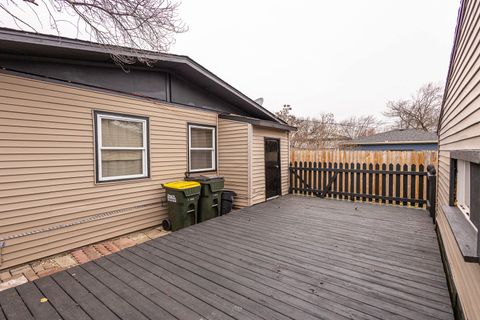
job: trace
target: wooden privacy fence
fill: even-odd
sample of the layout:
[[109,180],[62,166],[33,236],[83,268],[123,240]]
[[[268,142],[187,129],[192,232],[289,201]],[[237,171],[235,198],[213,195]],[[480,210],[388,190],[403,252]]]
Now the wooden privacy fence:
[[435,188],[436,182],[434,165],[416,164],[385,163],[335,162],[295,161],[290,164],[290,193],[350,200],[392,204],[425,208],[429,208],[430,214],[434,213],[435,203]]
[[415,164],[417,167],[423,164],[425,168],[430,164],[436,165],[438,157],[436,151],[360,151],[348,149],[323,149],[315,150],[293,149],[290,152],[290,162],[317,162],[326,163],[330,162],[345,163],[364,163],[381,164],[393,164],[410,165]]

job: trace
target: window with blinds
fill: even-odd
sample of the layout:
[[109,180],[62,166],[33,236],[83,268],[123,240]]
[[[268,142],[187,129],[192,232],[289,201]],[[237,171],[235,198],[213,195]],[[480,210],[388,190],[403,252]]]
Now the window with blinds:
[[189,125],[188,129],[189,131],[189,172],[210,171],[216,170],[216,128],[214,127],[195,125]]
[[96,113],[96,147],[97,159],[96,163],[97,181],[108,181],[141,178],[148,177],[148,118],[136,117],[106,113]]

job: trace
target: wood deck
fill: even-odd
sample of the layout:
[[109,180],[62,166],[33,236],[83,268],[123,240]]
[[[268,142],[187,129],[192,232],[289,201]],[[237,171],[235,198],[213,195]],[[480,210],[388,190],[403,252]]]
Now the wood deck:
[[[433,225],[426,211],[379,205],[373,205],[295,196],[288,196],[220,217],[76,267],[0,293],[0,319],[222,319],[439,319],[453,319],[447,287]],[[40,303],[42,297],[48,298],[48,302]]]

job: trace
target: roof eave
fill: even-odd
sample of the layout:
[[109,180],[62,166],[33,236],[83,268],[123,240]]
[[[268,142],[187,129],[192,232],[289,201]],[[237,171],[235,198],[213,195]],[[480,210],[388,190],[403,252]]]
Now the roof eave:
[[275,129],[289,131],[297,131],[297,128],[295,127],[284,124],[277,123],[272,121],[258,119],[254,118],[250,118],[242,116],[235,115],[229,114],[221,114],[220,113],[219,118],[235,121],[249,123],[253,125]]
[[34,33],[4,28],[0,28],[0,40],[31,44],[35,44],[57,48],[64,48],[103,54],[121,55],[150,60],[155,61],[161,61],[184,64],[196,71],[200,73],[207,78],[242,100],[273,121],[282,124],[286,125],[285,122],[263,107],[229,84],[189,57],[184,55],[180,55],[160,53],[144,50],[137,50],[133,51],[129,48],[114,46],[106,47],[97,43],[87,41]]

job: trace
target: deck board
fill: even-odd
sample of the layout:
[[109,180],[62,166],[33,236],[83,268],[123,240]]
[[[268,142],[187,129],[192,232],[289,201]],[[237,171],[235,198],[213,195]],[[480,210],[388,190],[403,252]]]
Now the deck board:
[[[286,196],[211,220],[48,277],[0,293],[0,319],[47,319],[53,315],[66,319],[242,319],[313,319],[453,319],[449,296],[434,227],[426,211],[385,205],[375,205],[297,196]],[[48,303],[40,306],[37,301],[42,294],[48,297]]]
[[149,319],[145,316],[112,290],[106,286],[80,267],[76,267],[71,269],[67,270],[68,273],[91,293],[109,309],[122,319],[137,319],[142,320]]
[[30,311],[33,315],[35,319],[44,320],[58,319],[61,318],[55,309],[50,303],[49,301],[42,302],[42,298],[45,298],[44,294],[38,289],[34,283],[28,283],[24,285],[17,287],[17,291],[22,299],[25,303]]
[[63,319],[70,320],[89,320],[91,319],[85,311],[54,281],[52,277],[43,277],[35,282],[36,286],[41,290],[44,295],[59,314]]
[[121,319],[117,316],[92,294],[67,272],[59,272],[52,276],[55,281],[64,289],[66,293],[72,297],[81,307],[82,309],[86,311],[91,318],[97,320],[116,320]]
[[10,289],[0,293],[0,304],[1,308],[7,319],[18,320],[24,319],[27,320],[34,319],[32,315],[15,288]]

